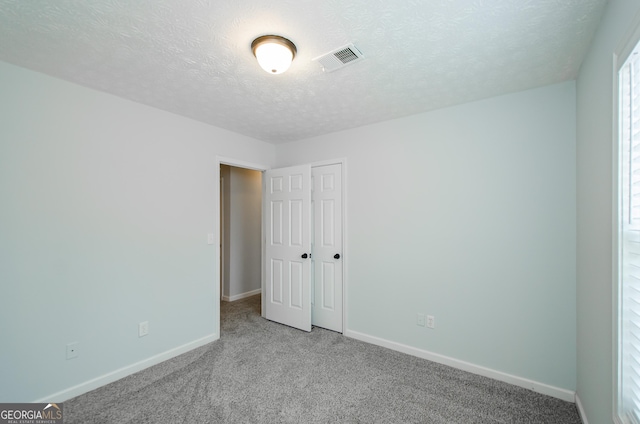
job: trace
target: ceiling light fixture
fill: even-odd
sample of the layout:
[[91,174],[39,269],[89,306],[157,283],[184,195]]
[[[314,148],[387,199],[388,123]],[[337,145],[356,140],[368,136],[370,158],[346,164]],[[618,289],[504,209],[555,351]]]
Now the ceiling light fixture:
[[256,38],[251,45],[253,53],[257,59],[260,66],[267,72],[271,74],[279,74],[285,72],[290,66],[297,52],[296,46],[289,40],[283,37],[275,35],[267,35]]

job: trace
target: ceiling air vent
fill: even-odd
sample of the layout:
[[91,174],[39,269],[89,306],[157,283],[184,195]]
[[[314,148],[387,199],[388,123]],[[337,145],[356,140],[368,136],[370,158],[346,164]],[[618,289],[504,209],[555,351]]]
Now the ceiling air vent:
[[348,44],[333,51],[313,59],[311,60],[318,62],[323,68],[324,72],[331,72],[341,68],[349,64],[351,64],[363,59],[364,55],[352,44]]

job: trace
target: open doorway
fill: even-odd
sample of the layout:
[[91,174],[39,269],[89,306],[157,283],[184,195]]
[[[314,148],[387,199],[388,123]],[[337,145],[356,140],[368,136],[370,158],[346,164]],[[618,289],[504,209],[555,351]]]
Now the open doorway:
[[224,164],[220,164],[220,173],[220,287],[221,315],[227,309],[224,302],[233,302],[259,295],[261,291],[262,259],[261,227],[262,217],[262,171]]

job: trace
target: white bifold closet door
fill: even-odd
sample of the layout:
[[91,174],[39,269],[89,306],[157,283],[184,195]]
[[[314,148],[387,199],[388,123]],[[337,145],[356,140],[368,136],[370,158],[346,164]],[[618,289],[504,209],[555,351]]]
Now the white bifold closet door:
[[265,231],[265,315],[267,319],[307,331],[314,325],[340,332],[343,331],[342,185],[341,164],[314,167],[305,165],[266,171],[264,181]]

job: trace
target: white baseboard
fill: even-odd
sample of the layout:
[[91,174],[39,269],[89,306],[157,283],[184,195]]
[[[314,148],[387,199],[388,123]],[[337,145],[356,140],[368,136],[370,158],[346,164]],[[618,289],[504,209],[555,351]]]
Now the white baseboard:
[[231,302],[249,297],[256,295],[261,293],[262,289],[258,289],[232,296],[222,296],[222,300],[225,301]]
[[588,421],[586,417],[586,412],[585,412],[581,401],[577,393],[576,392],[575,401],[579,416],[583,424],[588,424]]
[[219,336],[212,334],[148,358],[108,373],[85,382],[69,388],[33,401],[35,403],[56,402],[60,403],[108,384],[152,366],[202,346],[219,339]]
[[359,340],[425,359],[476,374],[525,388],[569,402],[575,402],[576,398],[575,392],[519,377],[445,356],[399,343],[358,332],[350,330],[346,330],[343,335]]

